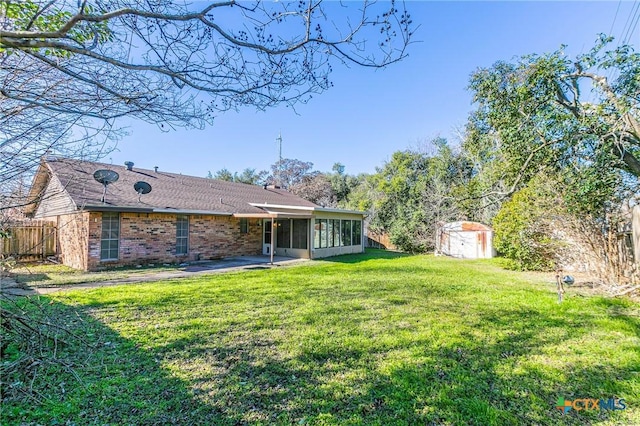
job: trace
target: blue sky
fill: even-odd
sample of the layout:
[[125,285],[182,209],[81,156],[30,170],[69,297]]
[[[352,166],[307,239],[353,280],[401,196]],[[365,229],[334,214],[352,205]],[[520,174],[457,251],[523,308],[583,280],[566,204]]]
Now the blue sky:
[[456,129],[463,126],[472,107],[471,93],[466,90],[470,73],[479,67],[486,67],[499,60],[509,60],[519,55],[555,51],[563,44],[568,45],[566,52],[572,56],[590,50],[599,33],[611,34],[620,40],[635,21],[635,30],[626,37],[636,47],[640,46],[640,7],[637,1],[579,2],[447,2],[414,1],[406,3],[414,22],[420,25],[406,59],[385,69],[375,70],[335,65],[332,75],[333,88],[294,110],[284,107],[258,112],[250,108],[218,115],[213,125],[203,130],[180,130],[164,133],[155,126],[143,123],[129,122],[128,134],[103,161],[121,165],[128,160],[143,168],[157,166],[166,171],[198,176],[224,168],[235,172],[246,168],[267,169],[278,157],[276,139],[281,131],[283,157],[313,162],[316,170],[329,171],[336,161],[345,164],[347,174],[370,173],[389,159],[393,152],[413,147],[436,136],[446,137],[453,144],[457,143]]

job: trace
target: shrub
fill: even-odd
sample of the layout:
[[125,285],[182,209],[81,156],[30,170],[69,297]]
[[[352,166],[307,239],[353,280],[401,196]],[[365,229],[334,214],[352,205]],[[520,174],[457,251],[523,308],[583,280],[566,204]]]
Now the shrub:
[[553,222],[560,212],[562,204],[554,193],[552,184],[549,180],[539,177],[534,179],[523,189],[515,193],[511,199],[503,204],[493,221],[495,247],[503,256],[514,261],[514,266],[520,270],[537,270],[544,271],[553,270],[558,262],[560,250],[565,246],[554,230]]

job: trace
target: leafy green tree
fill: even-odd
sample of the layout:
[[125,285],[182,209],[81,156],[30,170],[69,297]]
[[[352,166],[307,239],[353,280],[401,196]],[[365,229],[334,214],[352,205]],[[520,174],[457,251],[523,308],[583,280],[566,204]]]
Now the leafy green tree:
[[465,173],[465,163],[463,157],[452,150],[445,139],[437,138],[430,142],[436,152],[430,153],[409,150],[394,153],[389,161],[372,176],[363,181],[360,188],[353,189],[354,199],[360,199],[362,206],[371,212],[370,227],[375,233],[388,234],[392,243],[401,250],[412,252],[423,252],[434,249],[435,243],[435,231],[438,223],[453,220],[459,217],[458,205],[454,195],[454,188],[459,185]]
[[360,181],[358,177],[346,173],[344,165],[338,162],[332,166],[332,172],[324,174],[330,183],[331,187],[335,199],[334,203],[336,206],[347,207],[349,203],[349,198],[352,191],[355,188],[359,185]]
[[470,124],[462,142],[460,156],[464,164],[460,181],[453,187],[453,194],[460,212],[460,217],[470,220],[490,224],[509,193],[507,185],[505,169],[508,168],[508,163],[500,149],[500,143],[495,134],[487,134]]
[[[224,168],[215,172],[211,177],[213,179],[232,182],[233,180],[234,182],[234,175],[228,169]],[[209,174],[211,174],[210,171]]]
[[268,173],[267,171],[262,170],[257,172],[255,168],[246,168],[239,174],[235,173],[233,179],[236,182],[255,185],[262,185],[265,183]]
[[[471,117],[470,123],[477,135],[473,143],[480,144],[488,139],[497,140],[498,156],[504,163],[501,169],[506,184],[503,193],[509,195],[526,184],[542,166],[562,172],[583,196],[574,200],[580,209],[587,211],[600,206],[616,194],[618,185],[635,185],[640,174],[640,55],[627,45],[607,50],[613,39],[601,36],[594,48],[587,53],[570,60],[561,50],[545,55],[529,55],[518,59],[515,63],[499,62],[489,68],[477,70],[472,76],[470,86],[479,109]],[[610,73],[615,77],[610,82],[607,77]]]
[[383,196],[378,190],[378,174],[363,174],[353,177],[353,178],[356,183],[350,191],[347,199],[342,201],[341,206],[342,207],[355,210],[366,211],[370,213],[369,219],[375,216],[375,207],[379,199]]
[[516,192],[511,199],[505,202],[493,220],[495,248],[505,257],[513,261],[513,265],[518,269],[525,270],[539,270],[548,271],[552,270],[561,262],[563,251],[567,247],[553,225],[556,217],[562,214],[562,198],[549,174],[538,174],[522,189]]
[[548,267],[550,256],[545,252],[554,233],[540,231],[538,216],[541,199],[533,196],[531,186],[541,170],[554,177],[555,192],[562,195],[562,203],[575,222],[582,224],[582,234],[590,243],[591,257],[601,259],[599,269],[609,277],[621,277],[624,267],[614,261],[619,257],[616,232],[627,219],[630,205],[638,202],[640,169],[640,55],[627,45],[611,48],[612,38],[601,36],[592,50],[573,59],[567,57],[562,49],[549,54],[524,56],[512,63],[498,62],[489,68],[477,70],[472,76],[470,87],[474,92],[477,109],[470,118],[465,150],[481,160],[482,173],[474,173],[470,181],[470,193],[497,207],[514,193],[514,198],[503,206],[494,221],[498,248],[525,267]]
[[268,172],[264,171],[258,171],[257,173],[255,168],[245,168],[240,174],[237,172],[232,173],[229,169],[224,168],[217,171],[213,174],[209,171],[206,178],[212,179],[256,185],[263,185],[266,180]]
[[[395,152],[389,160],[373,174],[347,177],[348,196],[343,206],[368,212],[368,227],[374,233],[388,236],[390,240],[398,249],[411,252],[423,252],[431,250],[435,247],[436,228],[438,223],[460,219],[461,212],[455,191],[469,178],[470,166],[462,153],[451,148],[445,138],[435,138],[429,142],[428,150],[408,150]],[[333,171],[340,171],[336,166]]]
[[376,217],[372,219],[371,224],[372,229],[388,233],[393,244],[402,250],[412,252],[421,252],[427,249],[424,239],[419,237],[427,232],[424,211],[422,207],[422,196],[426,188],[426,181],[425,177],[428,171],[428,158],[423,154],[412,151],[394,152],[389,162],[377,172],[377,190],[384,195],[376,203]]

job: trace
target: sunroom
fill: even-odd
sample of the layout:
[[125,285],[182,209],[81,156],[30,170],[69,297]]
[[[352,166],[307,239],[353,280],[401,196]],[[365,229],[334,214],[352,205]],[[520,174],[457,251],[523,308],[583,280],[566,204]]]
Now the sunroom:
[[301,207],[261,204],[251,204],[265,211],[263,215],[235,215],[239,217],[255,217],[260,216],[262,220],[262,253],[266,255],[285,256],[303,258],[321,258],[343,254],[360,253],[364,251],[363,236],[363,212],[357,211],[319,207]]

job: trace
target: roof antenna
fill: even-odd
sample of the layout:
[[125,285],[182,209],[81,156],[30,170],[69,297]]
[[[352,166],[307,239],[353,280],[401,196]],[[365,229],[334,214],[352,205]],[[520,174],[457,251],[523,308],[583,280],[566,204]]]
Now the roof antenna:
[[282,140],[281,133],[279,130],[279,134],[277,138],[276,137],[276,141],[278,144],[278,151],[279,155],[278,160],[278,167],[276,171],[276,177],[275,175],[276,180],[275,185],[283,186],[282,185],[281,178],[283,165],[282,164]]
[[148,194],[152,189],[150,184],[146,182],[142,181],[139,181],[134,184],[134,189],[139,195],[138,201],[140,204],[141,200],[141,195],[146,194]]
[[107,191],[107,186],[112,183],[116,182],[119,178],[119,174],[114,171],[106,169],[100,169],[94,172],[93,176],[96,181],[100,183],[104,186],[103,193],[101,200],[102,203],[105,203],[105,199]]
[[276,142],[278,143],[279,155],[279,160],[281,163],[282,159],[282,140],[281,133],[280,131],[277,139],[276,137]]

